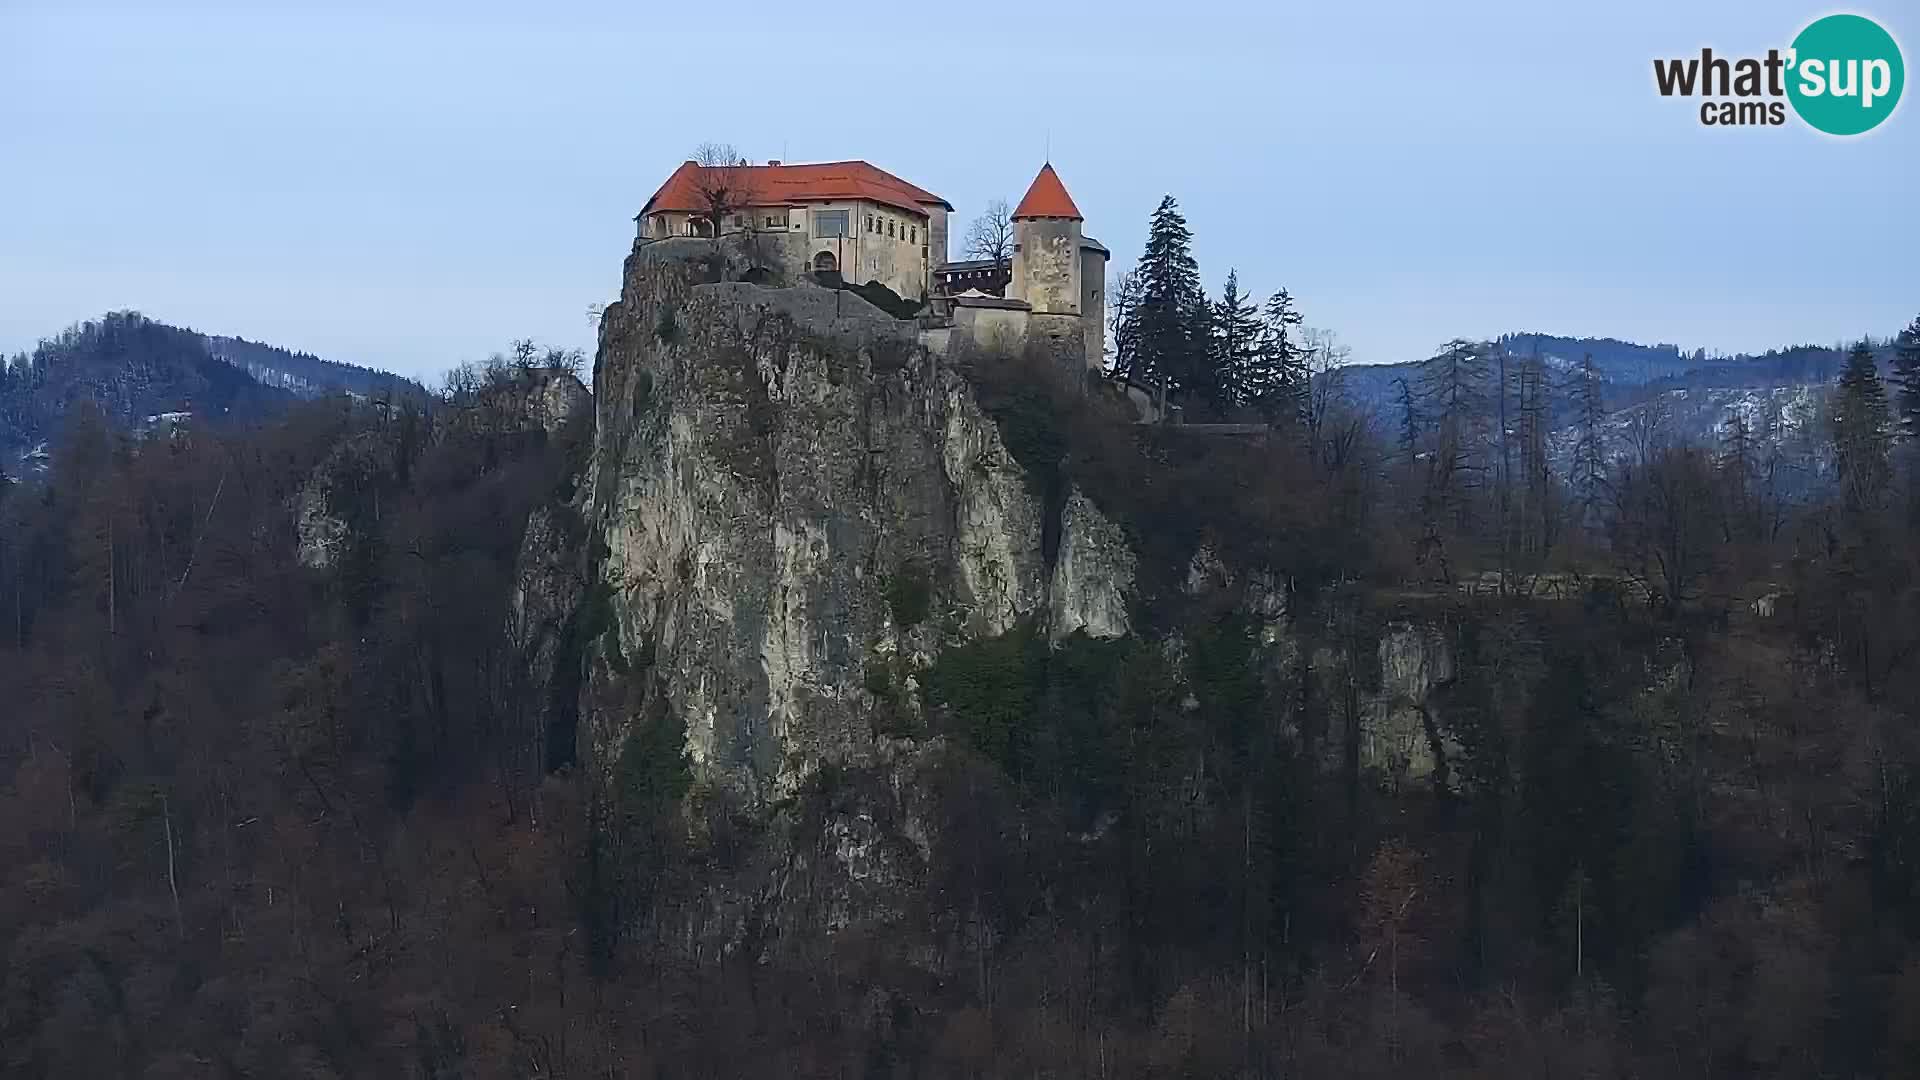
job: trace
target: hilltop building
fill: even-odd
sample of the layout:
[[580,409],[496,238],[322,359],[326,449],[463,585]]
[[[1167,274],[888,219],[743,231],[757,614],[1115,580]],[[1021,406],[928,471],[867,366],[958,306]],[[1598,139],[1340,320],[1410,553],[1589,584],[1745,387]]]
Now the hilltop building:
[[[792,271],[836,274],[853,284],[877,281],[906,299],[922,299],[928,294],[929,268],[947,261],[948,201],[863,161],[787,165],[775,160],[764,165],[702,166],[691,160],[682,163],[645,205],[636,219],[642,241],[677,236],[713,236],[714,232],[756,234],[778,244]],[[719,223],[710,222],[712,203],[705,192],[722,183],[735,192],[728,200],[732,208]]]
[[1012,214],[1015,244],[1009,266],[1000,267],[985,259],[948,263],[935,269],[936,308],[950,308],[954,327],[977,340],[1010,339],[1026,342],[1040,334],[1057,355],[1080,355],[1089,369],[1100,370],[1104,365],[1105,272],[1110,253],[1100,242],[1084,235],[1084,218],[1052,165],[1045,163]]
[[[766,246],[791,275],[832,275],[851,284],[878,282],[905,299],[928,301],[935,345],[944,346],[955,334],[1005,347],[1021,347],[1042,337],[1050,351],[1099,370],[1104,364],[1105,273],[1109,250],[1083,233],[1084,219],[1050,162],[1043,165],[1013,213],[1014,249],[1010,262],[948,260],[948,217],[954,208],[941,197],[863,161],[787,165],[775,160],[764,165],[703,166],[690,159],[674,171],[635,217],[640,242],[683,236],[735,235]],[[721,221],[712,221],[715,189],[727,190]]]

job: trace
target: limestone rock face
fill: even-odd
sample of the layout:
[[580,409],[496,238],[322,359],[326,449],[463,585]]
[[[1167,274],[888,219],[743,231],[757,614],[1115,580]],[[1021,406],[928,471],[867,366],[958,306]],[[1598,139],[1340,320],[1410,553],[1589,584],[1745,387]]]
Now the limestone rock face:
[[297,542],[296,556],[301,566],[323,571],[335,567],[351,539],[355,509],[365,509],[354,505],[390,465],[392,445],[379,431],[369,431],[347,438],[334,447],[309,476],[294,499],[293,511]]
[[565,655],[574,616],[580,606],[586,586],[580,567],[581,542],[577,523],[569,529],[566,518],[572,508],[540,506],[531,513],[524,532],[508,602],[507,641],[525,666],[526,683],[534,697],[523,711],[528,725],[522,739],[530,769],[550,769],[557,765],[547,745],[556,710],[573,707],[565,698],[578,695],[578,677],[562,665],[578,666],[577,657]]
[[330,485],[317,477],[302,486],[296,502],[297,561],[304,567],[321,570],[329,569],[336,563],[347,538],[348,530],[345,522],[331,513],[329,503]]
[[525,412],[528,422],[538,426],[551,436],[576,417],[588,415],[592,412],[592,396],[578,378],[566,371],[547,371],[537,374],[527,394]]
[[1399,622],[1388,627],[1378,645],[1380,688],[1366,705],[1360,750],[1362,766],[1414,780],[1431,778],[1449,763],[1461,760],[1459,742],[1444,723],[1433,701],[1436,689],[1454,679],[1454,658],[1450,643],[1438,628]]
[[1061,534],[1050,586],[1050,631],[1057,641],[1079,630],[1094,638],[1116,638],[1128,634],[1130,593],[1135,579],[1136,560],[1123,529],[1100,513],[1091,501],[1077,490],[1070,492],[1061,514]]
[[[1116,527],[1076,494],[1052,512],[958,372],[922,347],[915,329],[843,291],[713,282],[694,249],[666,242],[639,247],[628,261],[621,299],[603,315],[594,399],[597,413],[588,511],[623,667],[641,673],[650,699],[682,721],[696,778],[757,803],[789,795],[823,762],[871,761],[883,686],[893,657],[929,660],[944,643],[1007,631],[1025,618],[1054,619],[1105,635],[1123,632],[1132,560]],[[602,712],[583,717],[582,748],[590,761],[610,762],[633,717]],[[1050,565],[1043,541],[1052,520],[1059,529],[1061,557]]]

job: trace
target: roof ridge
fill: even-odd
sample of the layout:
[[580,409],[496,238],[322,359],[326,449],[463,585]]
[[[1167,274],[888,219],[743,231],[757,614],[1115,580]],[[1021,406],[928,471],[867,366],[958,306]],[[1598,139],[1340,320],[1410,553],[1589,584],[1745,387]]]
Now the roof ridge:
[[[937,205],[950,212],[953,206],[941,197],[863,159],[848,159],[839,161],[723,166],[742,169],[754,197],[788,200],[867,199],[918,213],[924,205]],[[699,208],[695,178],[704,167],[689,161],[679,165],[642,208],[643,215],[659,209],[696,212]]]

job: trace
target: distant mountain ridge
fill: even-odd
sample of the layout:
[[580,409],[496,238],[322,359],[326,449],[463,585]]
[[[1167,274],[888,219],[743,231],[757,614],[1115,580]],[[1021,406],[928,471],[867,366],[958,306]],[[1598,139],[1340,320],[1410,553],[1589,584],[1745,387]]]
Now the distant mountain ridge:
[[[1712,446],[1729,410],[1765,400],[1794,400],[1804,412],[1820,388],[1835,382],[1847,356],[1843,348],[1801,345],[1755,354],[1712,355],[1702,348],[1689,351],[1672,344],[1644,345],[1613,338],[1582,338],[1529,332],[1505,334],[1493,341],[1515,359],[1539,356],[1553,386],[1553,426],[1571,423],[1571,400],[1566,391],[1585,359],[1590,356],[1599,379],[1603,407],[1616,420],[1647,409],[1654,401],[1676,439]],[[1356,365],[1341,369],[1344,391],[1390,430],[1398,421],[1400,393],[1398,383],[1404,379],[1417,394],[1423,360],[1379,365]],[[1883,373],[1889,365],[1891,350],[1883,344],[1875,348]]]
[[300,397],[313,397],[332,392],[344,392],[363,397],[374,398],[423,394],[425,388],[412,380],[384,371],[320,358],[306,352],[298,352],[237,337],[205,336],[208,353],[215,358],[242,369],[263,385],[286,391]]
[[115,425],[134,430],[164,421],[170,429],[183,422],[218,423],[255,420],[273,415],[297,399],[336,393],[386,399],[427,393],[418,383],[393,375],[233,337],[211,336],[152,320],[137,312],[121,311],[79,323],[0,366],[0,468],[15,476],[45,467],[47,445],[57,438],[68,414],[80,401],[94,401]]

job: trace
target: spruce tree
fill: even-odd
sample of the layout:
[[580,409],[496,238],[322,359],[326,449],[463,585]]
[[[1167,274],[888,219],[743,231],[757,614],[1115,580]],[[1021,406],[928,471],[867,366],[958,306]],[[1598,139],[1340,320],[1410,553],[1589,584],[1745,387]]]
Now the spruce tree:
[[1210,365],[1217,398],[1214,404],[1220,408],[1249,404],[1259,396],[1259,369],[1263,327],[1258,306],[1250,296],[1240,290],[1236,271],[1230,271],[1220,299],[1213,304],[1209,330]]
[[1895,339],[1893,363],[1894,380],[1898,387],[1897,402],[1898,433],[1910,438],[1920,436],[1920,317],[1916,317]]
[[1206,301],[1196,262],[1191,252],[1191,233],[1173,197],[1165,196],[1151,218],[1148,242],[1137,270],[1140,280],[1140,294],[1133,310],[1132,361],[1127,374],[1138,381],[1165,387],[1170,392],[1206,398],[1212,397],[1205,345]]
[[1393,380],[1394,398],[1398,411],[1397,434],[1396,445],[1400,459],[1410,478],[1418,458],[1422,432],[1422,417],[1414,390],[1406,378],[1400,377]]
[[1877,371],[1871,346],[1863,340],[1851,351],[1841,377],[1831,416],[1835,471],[1846,506],[1861,512],[1877,506],[1891,479],[1890,450],[1891,420],[1885,390]]
[[1303,417],[1308,405],[1310,350],[1305,346],[1301,329],[1303,320],[1287,290],[1282,289],[1268,298],[1261,315],[1261,337],[1249,383],[1249,403],[1259,407],[1271,422],[1291,422]]

